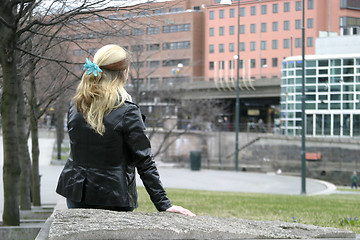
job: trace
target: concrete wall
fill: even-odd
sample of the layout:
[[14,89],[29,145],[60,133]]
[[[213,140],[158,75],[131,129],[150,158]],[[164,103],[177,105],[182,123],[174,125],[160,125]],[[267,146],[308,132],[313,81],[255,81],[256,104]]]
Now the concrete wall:
[[[239,170],[244,171],[274,172],[281,168],[282,174],[296,175],[301,176],[301,137],[290,137],[279,135],[272,135],[252,133],[239,133]],[[190,151],[202,151],[202,168],[221,169],[233,170],[235,166],[234,160],[235,136],[234,132],[193,132],[183,133],[177,132],[167,139],[167,143],[162,146],[169,146],[166,151],[156,156],[155,160],[170,163],[175,163],[181,167],[189,167],[190,163]],[[306,161],[307,177],[315,178],[329,181],[335,184],[347,185],[350,184],[350,176],[354,170],[360,171],[360,139],[346,138],[330,138],[306,137],[306,152],[320,152],[322,155],[322,159],[318,161]],[[164,139],[165,133],[158,133],[151,138],[153,151],[155,154]],[[221,152],[219,156],[219,148]]]

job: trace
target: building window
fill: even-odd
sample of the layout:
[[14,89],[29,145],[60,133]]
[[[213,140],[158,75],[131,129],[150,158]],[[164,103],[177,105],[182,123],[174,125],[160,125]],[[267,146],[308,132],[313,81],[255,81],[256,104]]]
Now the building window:
[[257,42],[254,41],[250,42],[250,49],[251,51],[255,51],[256,49],[256,43]]
[[235,16],[235,9],[233,8],[230,9],[230,15],[229,13],[230,18],[234,18]]
[[159,9],[154,10],[154,12],[152,12],[156,15],[158,15],[162,14],[167,13],[167,10],[163,8]]
[[219,61],[219,68],[220,70],[224,70],[224,61]]
[[279,11],[279,4],[274,4],[272,5],[273,13],[278,13]]
[[147,66],[151,68],[155,68],[160,66],[160,61],[159,60],[156,60],[152,61],[147,61]]
[[233,43],[229,43],[229,52],[234,52],[235,50],[235,44]]
[[191,44],[190,41],[183,41],[181,42],[173,42],[163,43],[162,48],[163,46],[163,50],[181,49],[186,49],[190,48]]
[[219,18],[222,19],[225,17],[225,10],[220,10],[219,13]]
[[285,2],[284,5],[284,12],[290,12],[290,2]]
[[234,69],[235,61],[233,60],[229,60],[229,69]]
[[214,46],[215,45],[211,44],[209,46],[209,53],[214,53]]
[[160,27],[148,27],[147,30],[147,34],[151,35],[154,34],[159,34],[160,32]]
[[301,48],[301,38],[295,38],[295,48]]
[[267,5],[262,5],[261,8],[261,14],[266,15],[267,13]]
[[209,28],[209,36],[214,36],[214,28]]
[[215,15],[214,11],[210,11],[209,15],[209,19],[212,20],[216,19],[215,18]]
[[288,39],[284,39],[284,48],[286,49],[290,48],[290,40]]
[[190,59],[172,59],[170,60],[163,60],[162,62],[162,66],[165,67],[172,67],[176,66],[180,63],[184,65],[182,66],[189,66],[190,64]]
[[135,61],[133,62],[132,63],[132,67],[136,69],[143,68],[144,66],[144,62],[142,61],[139,62]]
[[244,67],[244,60],[241,60],[240,58],[239,63],[238,69],[239,67],[239,69],[243,69]]
[[235,26],[229,26],[229,33],[230,35],[234,35],[235,33]]
[[136,28],[132,29],[132,35],[135,36],[143,35],[144,33],[144,29],[139,28]]
[[245,25],[240,25],[240,34],[245,34]]
[[224,36],[225,29],[223,28],[225,27],[219,27],[219,34],[220,36]]
[[184,11],[184,8],[182,7],[173,7],[175,8],[171,8],[170,7],[169,12],[173,13],[174,12],[180,12]]
[[302,2],[300,1],[296,1],[296,11],[301,11],[302,9]]
[[360,4],[359,0],[341,0],[340,7],[341,8],[346,8],[360,10]]
[[224,52],[224,44],[219,44],[219,52],[222,53]]
[[284,30],[288,31],[290,28],[290,21],[286,20],[288,21],[284,21]]
[[267,67],[267,59],[266,58],[262,58],[261,61],[261,66],[262,68]]
[[272,67],[278,67],[278,58],[272,58]]
[[261,23],[261,32],[267,32],[267,23]]
[[163,26],[163,32],[165,33],[182,32],[186,31],[190,31],[190,24],[181,24],[179,25],[169,25]]
[[155,51],[160,50],[160,44],[158,43],[156,44],[147,44],[147,51]]
[[245,7],[241,7],[240,10],[240,16],[245,16]]
[[302,20],[295,20],[295,28],[297,29],[301,29],[301,24],[302,26],[301,21]]
[[307,47],[313,47],[313,38],[312,37],[308,37],[307,40]]
[[278,31],[278,22],[272,22],[272,31]]
[[250,27],[250,32],[252,33],[256,33],[256,24],[251,24]]
[[312,18],[308,18],[307,21],[307,28],[313,28],[314,26],[314,19]]
[[251,6],[251,14],[252,16],[256,15],[256,6]]
[[261,41],[261,50],[266,50],[267,48],[267,41],[263,40],[265,41]]
[[278,40],[272,40],[272,49],[278,49]]
[[240,42],[239,49],[241,51],[245,51],[245,43],[244,42]]
[[211,61],[209,63],[209,70],[214,70],[214,63],[215,62]]
[[144,50],[144,46],[142,45],[131,45],[131,51],[134,52],[139,52]]
[[308,0],[308,9],[314,9],[314,0]]
[[250,62],[250,67],[252,68],[256,68],[256,59],[251,59]]

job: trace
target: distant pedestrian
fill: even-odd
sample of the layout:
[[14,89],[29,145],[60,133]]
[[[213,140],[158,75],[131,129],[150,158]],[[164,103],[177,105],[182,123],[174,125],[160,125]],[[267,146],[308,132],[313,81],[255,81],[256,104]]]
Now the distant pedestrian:
[[359,179],[358,178],[357,173],[358,172],[354,171],[351,177],[351,188],[353,188],[357,189],[357,183]]

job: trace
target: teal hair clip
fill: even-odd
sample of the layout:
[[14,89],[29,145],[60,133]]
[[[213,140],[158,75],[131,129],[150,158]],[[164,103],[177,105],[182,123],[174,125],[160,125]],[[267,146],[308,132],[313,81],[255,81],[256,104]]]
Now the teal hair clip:
[[92,63],[87,57],[86,59],[86,63],[84,65],[84,69],[83,67],[84,72],[86,69],[87,75],[93,74],[96,77],[98,74],[98,72],[103,72],[96,63]]

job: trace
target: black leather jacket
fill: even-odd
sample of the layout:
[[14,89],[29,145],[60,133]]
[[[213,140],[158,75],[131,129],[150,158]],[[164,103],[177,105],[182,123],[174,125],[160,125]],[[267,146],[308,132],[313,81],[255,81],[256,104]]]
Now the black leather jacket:
[[172,206],[160,181],[158,171],[153,160],[150,143],[145,133],[145,128],[139,108],[136,104],[126,101],[122,106],[104,117],[104,123],[106,130],[103,136],[96,133],[77,110],[73,103],[71,105],[69,109],[68,120],[68,129],[71,146],[71,152],[68,160],[60,176],[56,192],[65,197],[73,201],[88,204],[115,207],[137,207],[137,195],[135,177],[135,166],[151,199],[158,210],[163,211]]

